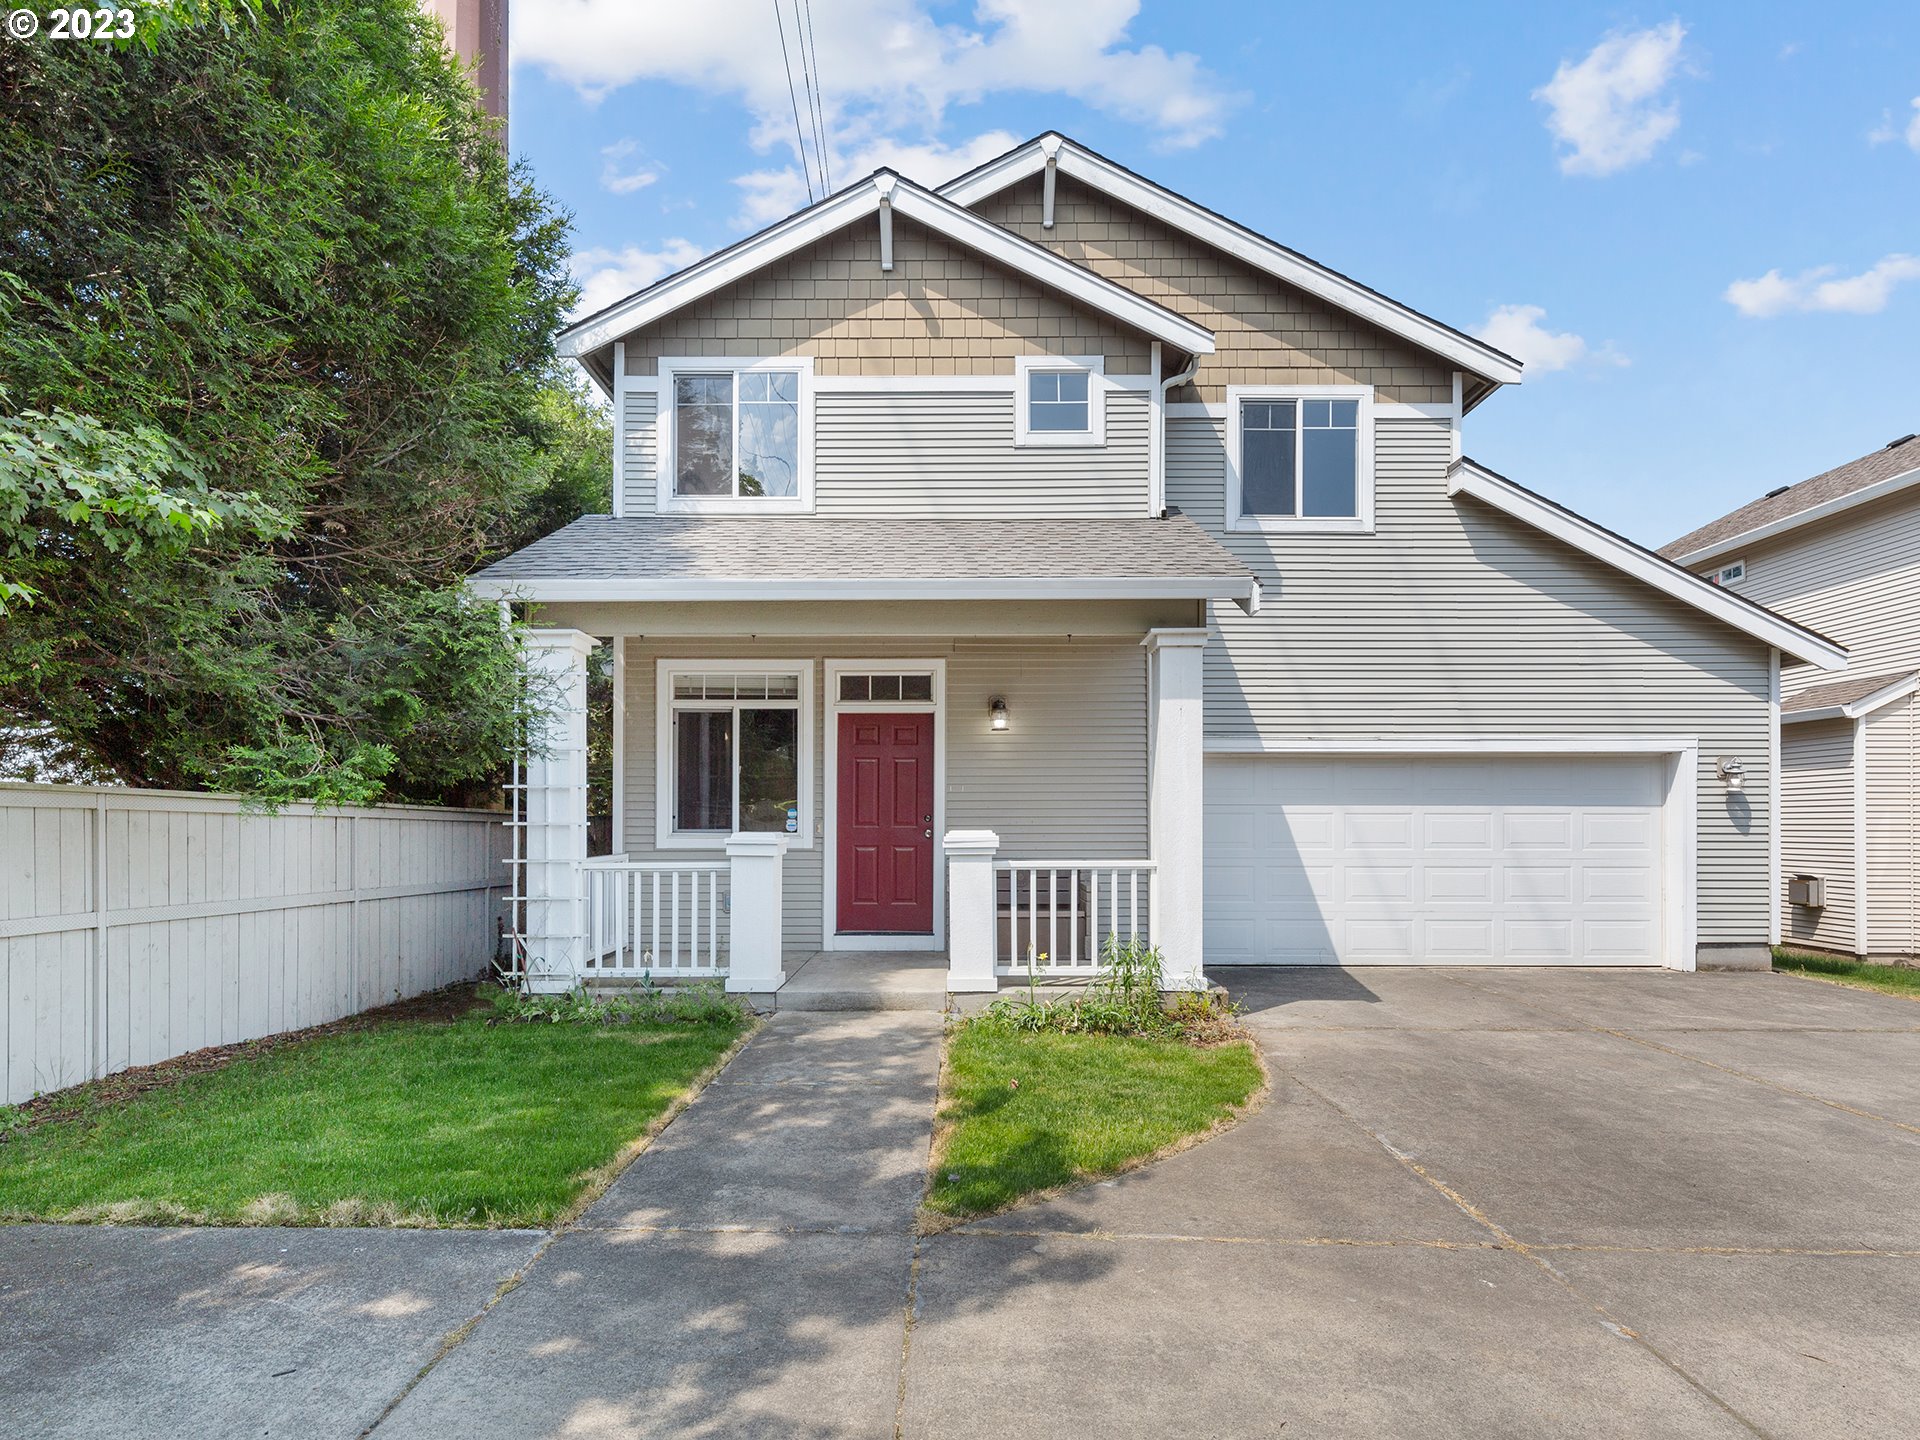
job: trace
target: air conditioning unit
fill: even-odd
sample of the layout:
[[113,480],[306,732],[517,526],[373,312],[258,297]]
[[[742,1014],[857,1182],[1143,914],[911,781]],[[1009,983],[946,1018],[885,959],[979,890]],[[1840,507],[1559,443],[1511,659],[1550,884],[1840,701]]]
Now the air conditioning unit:
[[1806,874],[1797,874],[1790,877],[1789,886],[1789,900],[1795,906],[1810,909],[1822,909],[1825,905],[1825,883],[1822,877]]

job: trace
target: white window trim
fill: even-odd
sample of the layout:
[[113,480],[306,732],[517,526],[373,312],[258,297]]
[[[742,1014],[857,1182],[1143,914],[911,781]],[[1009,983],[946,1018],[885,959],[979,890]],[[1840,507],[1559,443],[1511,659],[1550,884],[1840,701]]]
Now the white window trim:
[[[1104,356],[1041,356],[1016,356],[1014,399],[1014,445],[1021,448],[1036,447],[1100,448],[1106,446],[1105,396],[1110,383],[1104,376]],[[1089,377],[1089,428],[1086,432],[1036,431],[1031,429],[1029,412],[1030,376],[1033,372],[1070,371],[1085,371]]]
[[[656,764],[654,782],[655,844],[661,850],[724,850],[729,831],[680,831],[673,826],[676,810],[673,718],[676,708],[672,692],[673,679],[676,674],[707,672],[762,672],[798,675],[798,829],[793,835],[783,835],[788,850],[813,848],[814,661],[790,658],[778,659],[734,658],[700,659],[664,658],[656,661]],[[686,709],[713,708],[720,702],[681,702]]]
[[[1742,557],[1717,565],[1707,577],[1709,581],[1724,588],[1732,588],[1744,583],[1747,577],[1746,563]],[[1729,572],[1739,572],[1730,576]]]
[[[1370,386],[1340,385],[1245,386],[1231,385],[1227,387],[1227,453],[1226,528],[1231,531],[1294,534],[1371,534],[1374,530],[1374,395]],[[1242,508],[1242,402],[1290,399],[1350,399],[1358,401],[1356,447],[1356,515],[1351,517],[1316,517],[1247,515]]]
[[[947,861],[945,856],[947,747],[946,724],[946,672],[944,659],[863,658],[825,661],[824,804],[822,950],[851,951],[945,950],[947,929]],[[930,936],[839,934],[837,911],[837,877],[838,723],[840,713],[932,713],[934,715],[933,932]],[[839,701],[839,676],[844,673],[924,672],[933,675],[933,701]]]
[[[662,357],[658,362],[656,421],[657,462],[656,503],[659,514],[784,515],[814,513],[813,387],[815,366],[814,357],[675,357]],[[737,415],[739,374],[760,371],[792,372],[799,376],[797,482],[798,495],[791,497],[677,497],[673,487],[676,465],[675,376],[681,374],[732,372],[735,377],[735,402]]]

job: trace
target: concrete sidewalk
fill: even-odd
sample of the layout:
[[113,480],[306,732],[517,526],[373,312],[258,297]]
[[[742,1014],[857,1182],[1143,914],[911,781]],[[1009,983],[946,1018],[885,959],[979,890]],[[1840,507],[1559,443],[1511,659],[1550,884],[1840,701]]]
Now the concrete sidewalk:
[[913,1013],[779,1014],[583,1219],[559,1237],[436,1232],[0,1230],[0,1433],[25,1437],[291,1434],[392,1437],[883,1437],[1612,1435],[1856,1437],[1920,1433],[1920,1004],[1783,976],[1414,970],[1233,973],[1275,1075],[1272,1099],[1233,1130],[1159,1164],[933,1238],[911,1235],[933,1121],[939,1017]]

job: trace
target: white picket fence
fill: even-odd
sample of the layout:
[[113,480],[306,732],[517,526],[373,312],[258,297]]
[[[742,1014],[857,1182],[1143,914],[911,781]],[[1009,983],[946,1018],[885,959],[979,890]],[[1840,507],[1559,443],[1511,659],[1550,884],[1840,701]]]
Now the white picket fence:
[[491,959],[506,890],[508,836],[497,813],[406,806],[329,810],[294,805],[272,815],[247,812],[235,797],[103,787],[0,783],[0,1104],[199,1049],[318,1024],[480,974]]

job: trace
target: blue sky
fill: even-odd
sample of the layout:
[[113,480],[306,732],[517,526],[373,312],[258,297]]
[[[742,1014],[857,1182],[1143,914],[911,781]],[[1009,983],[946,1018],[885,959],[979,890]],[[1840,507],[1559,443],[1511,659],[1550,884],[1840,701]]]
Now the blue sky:
[[[930,184],[1041,130],[1059,129],[1239,221],[1442,320],[1524,353],[1529,379],[1494,396],[1465,421],[1468,454],[1646,543],[1659,544],[1774,486],[1804,478],[1920,427],[1920,5],[1866,0],[1827,6],[1743,3],[1647,10],[1578,4],[1320,6],[1107,0],[811,0],[828,154],[836,185],[887,162]],[[576,219],[576,269],[595,304],[618,297],[806,202],[772,0],[521,0],[513,7],[512,147]]]

